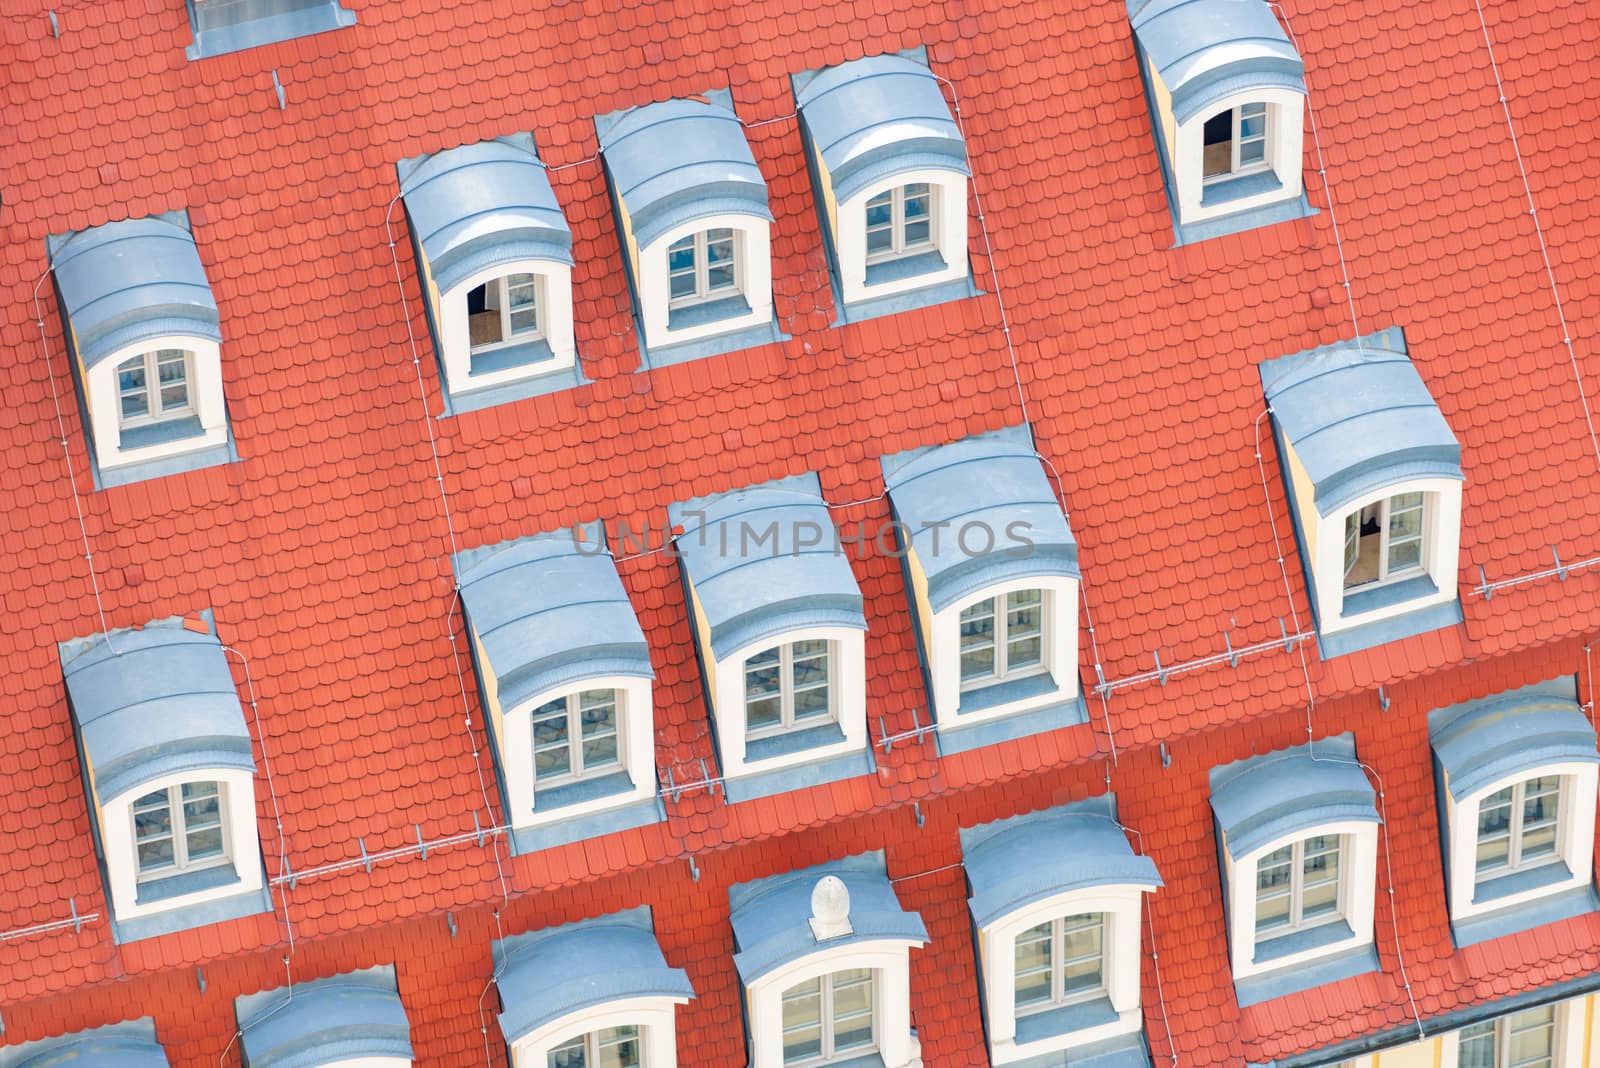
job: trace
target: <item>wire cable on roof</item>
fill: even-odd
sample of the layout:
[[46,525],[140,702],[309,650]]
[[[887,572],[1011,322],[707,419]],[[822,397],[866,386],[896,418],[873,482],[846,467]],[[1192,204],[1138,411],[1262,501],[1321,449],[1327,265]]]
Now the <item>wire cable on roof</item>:
[[223,653],[235,655],[243,665],[252,716],[256,732],[256,742],[260,747],[271,801],[278,848],[280,879],[279,886],[288,940],[288,955],[285,959],[286,969],[295,952],[296,946],[293,924],[289,913],[287,877],[290,868],[279,799],[276,789],[270,756],[267,750],[265,733],[260,720],[257,696],[250,663],[244,653],[234,648],[222,645]]

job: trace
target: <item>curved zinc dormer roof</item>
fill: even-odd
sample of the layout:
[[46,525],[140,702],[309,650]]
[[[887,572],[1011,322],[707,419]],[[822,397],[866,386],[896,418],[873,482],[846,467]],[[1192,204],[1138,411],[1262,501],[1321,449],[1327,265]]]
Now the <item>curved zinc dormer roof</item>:
[[1314,746],[1300,746],[1258,756],[1211,770],[1211,806],[1229,855],[1236,861],[1275,840],[1294,834],[1311,834],[1318,828],[1337,821],[1378,822],[1374,790],[1358,763],[1353,735],[1348,734],[1315,741]]
[[71,710],[92,775],[96,795],[102,803],[170,773],[219,769],[254,771],[250,737],[222,645],[210,630],[195,630],[180,617],[151,622],[140,629],[121,630],[61,644],[60,653]]
[[[926,579],[930,606],[937,612],[1009,579],[1036,576],[1080,577],[1077,546],[1034,447],[1027,425],[979,434],[947,445],[915,449],[881,458],[886,486],[897,521],[903,523]],[[979,533],[964,536],[962,530],[972,525]]]
[[1323,517],[1332,515],[1385,487],[1413,478],[1432,477],[1462,480],[1461,447],[1408,356],[1398,327],[1352,342],[1344,342],[1264,362],[1260,368],[1266,399],[1275,421],[1313,485],[1316,508]]
[[114,353],[143,341],[174,335],[200,338],[220,343],[219,313],[184,214],[176,212],[161,216],[114,222],[48,241],[53,273],[69,332],[86,370]]
[[1076,804],[1017,816],[961,831],[962,847],[971,894],[969,905],[975,923],[981,928],[1006,915],[1061,893],[1103,886],[1134,886],[1151,891],[1163,885],[1151,858],[1134,853],[1123,831],[1114,821],[1110,796]]
[[1574,679],[1567,677],[1514,690],[1432,712],[1429,717],[1432,746],[1450,795],[1458,802],[1506,778],[1557,764],[1600,764],[1595,729],[1577,701]]
[[169,1062],[157,1038],[152,1016],[23,1043],[7,1049],[6,1068],[169,1068]]
[[478,272],[519,261],[546,260],[572,265],[571,233],[530,136],[523,133],[402,161],[398,166],[401,191],[409,221],[439,292],[447,294]]
[[393,965],[385,965],[297,984],[291,989],[281,988],[236,998],[235,1006],[246,1068],[321,1068],[331,1064],[379,1059],[412,1060],[407,1014],[398,993]]
[[796,99],[809,136],[828,173],[837,201],[850,200],[871,184],[910,171],[924,169],[952,170],[970,176],[963,138],[930,67],[901,55],[878,55],[820,70],[797,88]]
[[508,710],[539,694],[583,679],[614,675],[653,678],[648,646],[605,543],[600,523],[584,526],[582,542],[571,527],[462,552],[455,557],[456,573],[469,622],[496,681],[501,706]]
[[1173,115],[1179,124],[1207,114],[1208,110],[1230,95],[1251,89],[1279,88],[1305,95],[1304,66],[1297,52],[1265,0],[1131,0],[1131,20],[1137,42],[1171,96]]
[[650,908],[643,907],[507,938],[492,945],[502,1010],[498,1018],[505,1041],[513,1044],[545,1024],[591,1007],[630,998],[670,998],[681,1002],[696,996],[684,970],[668,966],[654,935]]
[[626,212],[636,245],[643,250],[675,226],[717,214],[744,214],[771,221],[766,185],[745,138],[742,124],[730,108],[718,103],[681,99],[646,105],[599,120],[601,150],[614,192]]
[[834,528],[815,472],[668,506],[669,519],[684,532],[676,541],[677,552],[709,629],[713,655],[719,660],[742,648],[802,627],[831,625],[866,630],[862,598],[846,558],[836,546]]

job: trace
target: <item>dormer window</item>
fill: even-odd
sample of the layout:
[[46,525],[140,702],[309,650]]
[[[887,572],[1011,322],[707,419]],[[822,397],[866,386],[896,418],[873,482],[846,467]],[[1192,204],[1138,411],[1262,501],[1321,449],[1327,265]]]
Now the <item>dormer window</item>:
[[48,241],[53,273],[97,487],[113,486],[235,460],[223,398],[219,315],[186,218],[181,212],[162,216],[112,223]]
[[455,566],[505,805],[510,824],[513,853],[522,854],[662,819],[656,794],[652,670],[648,648],[606,547],[602,528],[598,523],[499,543],[457,554]]
[[248,3],[237,0],[187,0],[194,40],[187,50],[188,59],[194,60],[235,52],[266,44],[298,38],[353,25],[357,17],[337,0],[252,0]]
[[863,602],[848,561],[835,549],[832,524],[816,475],[810,473],[669,506],[670,523],[684,532],[675,540],[687,590],[728,799],[739,800],[863,774],[868,770]]
[[595,1030],[577,1036],[550,1050],[546,1058],[547,1068],[587,1068],[591,1065],[631,1068],[641,1065],[640,1028],[635,1025],[623,1025]]
[[773,316],[770,250],[771,215],[765,183],[726,90],[715,90],[698,99],[669,100],[598,117],[596,123],[647,365],[658,366],[768,343],[779,338]]
[[394,965],[389,964],[324,977],[238,997],[233,1004],[244,1065],[299,1065],[308,1068],[411,1068],[413,1053],[405,1004],[400,997]]
[[1018,1016],[1048,1011],[1053,1008],[1096,998],[1104,994],[1104,912],[1089,912],[1057,917],[1028,929],[1017,936],[1015,944],[1015,1005]]
[[1257,865],[1255,919],[1257,942],[1342,919],[1343,906],[1340,897],[1341,862],[1346,846],[1344,835],[1314,835],[1287,844],[1260,858]]
[[1178,245],[1311,215],[1302,187],[1302,131],[1306,91],[1302,60],[1265,0],[1128,0],[1139,63],[1146,87],[1157,157],[1167,190]]
[[168,619],[142,627],[63,643],[60,651],[70,709],[84,757],[83,769],[98,854],[106,881],[115,941],[123,943],[271,910],[271,899],[263,876],[255,803],[252,746],[227,660],[208,620]]
[[924,52],[919,49],[897,54],[874,56],[795,76],[794,85],[804,141],[814,178],[814,196],[830,259],[837,303],[845,320],[852,321],[972,295],[967,252],[967,185],[969,173],[963,139]]
[[5,1046],[7,1068],[50,1068],[65,1064],[94,1068],[167,1068],[170,1062],[157,1036],[153,1017],[146,1017]]
[[582,382],[575,351],[571,294],[571,234],[530,135],[517,134],[402,161],[398,166],[401,192],[442,382],[446,412],[459,413],[570,388]]
[[1558,861],[1559,819],[1564,780],[1559,776],[1536,776],[1495,791],[1480,802],[1475,855],[1475,884],[1480,886],[1502,875],[1528,871]]
[[881,458],[918,628],[915,633],[932,688],[933,715],[941,752],[950,753],[1087,721],[1077,677],[1079,576],[1076,543],[1034,448],[1029,428],[1021,426],[980,434],[947,445],[915,449]]
[[1462,479],[1459,445],[1409,357],[1399,328],[1263,363],[1260,370],[1275,433],[1291,516],[1295,524],[1323,656],[1328,658],[1461,622],[1457,585]]

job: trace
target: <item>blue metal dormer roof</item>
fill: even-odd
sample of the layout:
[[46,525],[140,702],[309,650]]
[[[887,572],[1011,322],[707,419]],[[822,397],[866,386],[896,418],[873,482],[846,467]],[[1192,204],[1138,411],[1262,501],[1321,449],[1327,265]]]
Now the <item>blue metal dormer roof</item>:
[[179,211],[158,216],[110,223],[48,240],[47,245],[62,308],[80,360],[87,370],[114,353],[141,342],[175,334],[221,342],[218,309],[207,280],[185,215]]
[[1304,64],[1265,0],[1128,0],[1131,23],[1139,46],[1171,95],[1174,117],[1179,124],[1200,117],[1226,97],[1254,88],[1281,88],[1305,95]]
[[1560,763],[1600,763],[1595,729],[1578,703],[1575,677],[1568,676],[1433,711],[1429,714],[1430,740],[1451,797],[1458,802],[1508,777]]
[[615,196],[625,208],[637,246],[643,250],[675,226],[717,214],[743,214],[771,220],[766,185],[745,138],[743,127],[730,105],[678,98],[596,118],[601,151]]
[[[896,519],[910,531],[912,546],[927,579],[931,609],[938,612],[1002,581],[1025,576],[1080,577],[1077,545],[1033,444],[1027,425],[978,434],[947,445],[914,449],[881,458],[886,486]],[[963,540],[960,530],[969,523],[986,529]],[[980,551],[992,543],[994,551]]]
[[1324,517],[1334,514],[1387,486],[1421,476],[1462,480],[1461,447],[1408,356],[1400,328],[1391,328],[1355,342],[1343,342],[1264,362],[1259,366],[1266,398],[1278,428],[1299,459],[1313,486],[1316,509]]
[[579,541],[572,527],[457,553],[454,565],[466,614],[495,678],[502,707],[508,711],[534,696],[583,679],[614,675],[654,678],[648,647],[605,542],[600,522],[581,527],[585,540]]
[[59,650],[70,706],[99,799],[102,803],[160,777],[177,772],[222,769],[254,771],[251,743],[238,696],[221,644],[214,633],[191,630],[177,617],[60,644]]
[[587,1008],[629,998],[652,997],[687,999],[696,996],[684,971],[667,965],[654,935],[650,908],[642,907],[510,937],[492,944],[502,1011],[498,1018],[505,1042],[513,1044],[541,1026]]
[[713,654],[718,660],[759,640],[776,639],[785,632],[808,626],[841,626],[866,630],[862,598],[843,551],[835,546],[835,531],[815,473],[809,473],[668,506],[670,520],[685,531],[676,541],[678,554],[710,629]]
[[875,182],[917,169],[951,170],[970,176],[964,142],[937,81],[926,62],[894,54],[867,57],[796,78],[796,101],[815,150],[826,167],[837,201],[847,201]]
[[409,221],[439,292],[450,292],[478,272],[518,261],[547,260],[572,265],[571,233],[530,135],[517,134],[399,162],[398,167],[401,191]]
[[394,966],[384,965],[244,996],[235,1001],[245,1068],[321,1068],[325,1065],[365,1058],[397,1058],[409,1061],[413,1056],[406,1012],[398,992]]
[[1151,891],[1163,885],[1152,858],[1134,853],[1122,829],[1114,822],[1114,797],[1107,796],[1017,816],[959,831],[971,895],[969,903],[974,922],[982,928],[1011,913],[1058,894],[1105,885],[1132,885]]
[[1297,746],[1215,768],[1210,772],[1211,806],[1229,856],[1236,861],[1276,839],[1299,833],[1312,834],[1318,828],[1337,821],[1378,822],[1374,789],[1358,764],[1352,733],[1315,741],[1314,746]]
[[[800,870],[730,886],[729,897],[735,940],[734,962],[742,982],[748,986],[778,968],[813,953],[866,942],[897,940],[920,946],[929,939],[920,914],[903,910],[889,881],[883,852],[862,854]],[[818,881],[829,874],[841,879],[849,893],[851,933],[818,943],[810,925],[812,893]]]
[[153,1017],[138,1019],[28,1042],[6,1048],[5,1068],[168,1068],[169,1062],[157,1039]]

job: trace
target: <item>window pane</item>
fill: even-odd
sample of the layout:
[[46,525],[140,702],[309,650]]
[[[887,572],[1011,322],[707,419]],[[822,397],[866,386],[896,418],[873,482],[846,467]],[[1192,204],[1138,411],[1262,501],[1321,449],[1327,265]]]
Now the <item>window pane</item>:
[[731,265],[713,267],[709,269],[707,279],[707,293],[731,289],[736,287],[734,269]]
[[568,719],[564,703],[559,715],[545,718],[536,718],[533,724],[534,740],[536,748],[565,744],[568,732]]
[[170,834],[171,828],[170,809],[164,806],[134,814],[136,837],[141,839]]
[[1495,1044],[1494,1025],[1492,1021],[1467,1027],[1460,1032],[1458,1064],[1459,1068],[1494,1068],[1494,1048]]
[[568,774],[571,770],[569,750],[565,745],[535,753],[535,778],[543,778]]
[[168,866],[174,863],[174,840],[170,837],[140,842],[137,847],[139,868],[141,872]]
[[832,976],[833,996],[833,1047],[837,1051],[860,1048],[872,1045],[872,994],[871,971],[855,969],[837,973]]
[[925,183],[914,183],[904,187],[903,208],[903,214],[908,223],[913,220],[926,217],[929,213],[931,197],[929,184]]
[[1547,1066],[1552,1063],[1554,1010],[1552,1006],[1517,1013],[1503,1023],[1509,1032],[1510,1068],[1534,1068],[1538,1066]]
[[585,1036],[581,1036],[550,1051],[547,1057],[547,1068],[588,1068],[585,1056]]
[[223,842],[221,826],[206,829],[191,831],[186,835],[189,861],[201,860],[221,855],[223,851]]
[[821,1003],[820,980],[812,980],[785,991],[782,997],[784,1062],[789,1063],[817,1056],[821,1051]]
[[1015,972],[1015,1004],[1021,1006],[1049,1000],[1051,996],[1052,924],[1046,923],[1021,932],[1017,937],[1014,950]]
[[794,715],[796,720],[812,719],[829,715],[829,691],[826,685],[796,692],[794,696]]
[[207,798],[185,802],[183,807],[185,824],[190,829],[218,824],[220,820],[219,799],[214,794]]
[[707,232],[707,255],[708,263],[712,265],[731,263],[734,257],[733,250],[733,231],[729,228],[718,228]]
[[1092,957],[1066,963],[1063,980],[1063,992],[1066,997],[1099,989],[1103,986],[1101,970],[1102,959],[1098,954]]
[[1486,840],[1480,839],[1476,852],[1476,871],[1483,872],[1505,866],[1509,861],[1509,837],[1502,837]]
[[586,770],[606,767],[618,763],[618,740],[615,734],[606,737],[586,740],[582,744],[583,763]]
[[636,1068],[641,1062],[639,1029],[633,1025],[602,1030],[598,1033],[599,1056],[599,1068]]
[[930,223],[925,219],[908,221],[905,226],[903,243],[907,248],[930,243],[931,238]]
[[1392,539],[1410,538],[1421,533],[1423,511],[1419,507],[1400,510],[1391,505],[1389,520],[1389,532]]
[[781,724],[781,705],[778,698],[772,697],[747,703],[747,724],[749,731]]
[[961,676],[963,680],[978,679],[995,673],[994,631],[994,600],[986,599],[961,612],[959,623],[961,658]]
[[1405,569],[1419,567],[1422,547],[1420,540],[1390,545],[1389,568],[1392,573]]
[[1263,162],[1265,157],[1265,140],[1255,140],[1253,141],[1243,141],[1240,146],[1239,153],[1241,165],[1249,165]]

